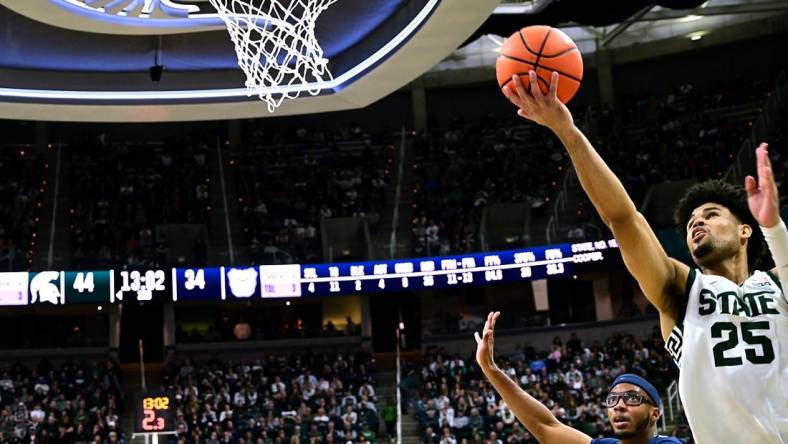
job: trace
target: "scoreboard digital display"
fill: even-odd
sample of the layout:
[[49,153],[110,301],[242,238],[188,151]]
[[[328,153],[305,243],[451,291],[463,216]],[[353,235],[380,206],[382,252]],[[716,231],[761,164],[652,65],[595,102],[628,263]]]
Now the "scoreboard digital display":
[[306,265],[296,264],[229,267],[132,270],[50,271],[23,273],[0,273],[0,306],[56,305],[73,304],[105,304],[136,302],[225,301],[258,299],[312,297],[332,295],[409,291],[564,277],[608,267],[620,257],[616,242],[612,239],[571,244],[562,244],[524,249],[450,256],[362,262]]
[[170,394],[158,392],[148,392],[137,396],[135,400],[135,418],[134,433],[145,433],[143,434],[175,432],[177,431],[174,412],[175,408],[173,400]]

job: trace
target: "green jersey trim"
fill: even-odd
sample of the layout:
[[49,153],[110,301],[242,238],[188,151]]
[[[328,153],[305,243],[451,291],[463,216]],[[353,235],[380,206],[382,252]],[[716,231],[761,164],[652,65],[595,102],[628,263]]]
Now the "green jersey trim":
[[684,298],[687,303],[689,302],[689,298],[692,286],[695,280],[696,276],[696,269],[692,268],[690,268],[685,286]]

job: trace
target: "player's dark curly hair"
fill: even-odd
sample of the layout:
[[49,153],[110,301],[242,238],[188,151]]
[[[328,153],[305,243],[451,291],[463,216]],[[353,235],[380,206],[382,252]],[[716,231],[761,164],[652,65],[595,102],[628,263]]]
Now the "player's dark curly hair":
[[674,215],[674,221],[678,230],[681,234],[682,238],[686,238],[688,222],[693,210],[702,205],[711,202],[719,204],[727,208],[740,221],[751,226],[753,230],[749,240],[747,250],[749,267],[753,269],[761,265],[765,250],[765,242],[758,223],[749,210],[746,192],[743,187],[735,186],[721,180],[709,180],[691,186],[678,203]]

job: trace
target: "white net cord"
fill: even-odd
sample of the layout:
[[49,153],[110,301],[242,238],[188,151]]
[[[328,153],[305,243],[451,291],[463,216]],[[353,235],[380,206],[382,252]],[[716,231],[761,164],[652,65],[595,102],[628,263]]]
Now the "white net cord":
[[238,64],[245,73],[248,95],[255,93],[267,104],[269,112],[274,112],[284,100],[298,97],[304,85],[311,85],[306,91],[312,95],[317,95],[328,81],[333,79],[315,34],[316,21],[321,13],[338,0],[209,0],[227,26],[238,57]]

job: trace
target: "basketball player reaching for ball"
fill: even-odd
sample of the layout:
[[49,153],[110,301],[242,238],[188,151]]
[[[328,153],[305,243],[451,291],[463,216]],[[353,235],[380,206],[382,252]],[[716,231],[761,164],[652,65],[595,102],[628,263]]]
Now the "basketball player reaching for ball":
[[[543,93],[538,86],[535,72],[531,71],[527,80],[532,95],[516,75],[503,92],[519,109],[517,114],[552,130],[566,148],[582,185],[602,219],[615,236],[627,268],[637,281],[646,297],[659,310],[661,330],[668,349],[680,369],[679,390],[694,437],[699,444],[733,443],[788,444],[788,302],[783,291],[788,281],[788,231],[779,214],[779,201],[766,143],[756,148],[757,179],[747,176],[744,189],[718,181],[709,181],[692,186],[678,204],[675,221],[684,232],[696,269],[668,256],[645,219],[638,211],[621,183],[573,122],[570,112],[556,97],[558,74],[553,72],[549,92]],[[777,267],[769,271],[753,271],[764,237]]]
[[558,421],[544,405],[525,391],[494,363],[494,326],[501,312],[489,313],[485,324],[482,337],[475,333],[477,345],[476,358],[483,372],[507,405],[520,421],[541,444],[682,444],[677,438],[661,436],[657,435],[656,426],[661,414],[661,400],[657,391],[649,382],[634,374],[622,374],[613,381],[608,394],[603,402],[616,437],[593,439],[587,435]]

